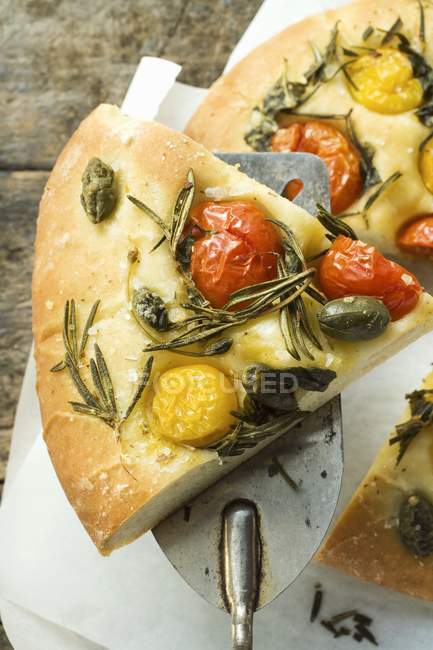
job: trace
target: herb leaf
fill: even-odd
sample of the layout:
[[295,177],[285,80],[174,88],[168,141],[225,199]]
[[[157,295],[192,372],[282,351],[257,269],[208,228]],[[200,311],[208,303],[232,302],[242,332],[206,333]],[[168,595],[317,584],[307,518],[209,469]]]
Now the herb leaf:
[[151,374],[153,363],[154,357],[150,356],[147,361],[142,372],[138,386],[124,415],[123,420],[126,420],[131,414],[142,395],[144,390],[148,383]]
[[[77,365],[79,361],[84,355],[86,345],[88,340],[89,330],[93,324],[100,301],[99,299],[95,302],[90,311],[84,327],[79,348],[77,335],[78,325],[75,302],[73,299],[65,303],[62,336],[65,350],[75,365]],[[57,372],[66,368],[66,360],[62,360],[51,368],[51,372]]]
[[376,191],[369,197],[365,204],[363,208],[363,212],[367,212],[378,198],[383,194],[388,187],[399,179],[402,175],[401,171],[396,171],[383,181]]
[[385,31],[385,33],[381,41],[381,46],[385,45],[391,41],[394,35],[400,31],[403,26],[403,23],[400,17],[398,17],[390,28],[389,30],[379,30],[381,31]]
[[357,240],[358,238],[354,230],[346,223],[340,219],[335,217],[319,204],[317,204],[317,210],[316,217],[320,222],[332,235],[337,236],[342,235],[348,237],[352,239]]
[[374,185],[381,182],[381,178],[376,168],[373,163],[373,159],[375,154],[375,149],[371,144],[366,142],[362,143],[358,136],[351,116],[353,111],[350,111],[345,118],[347,132],[350,139],[361,157],[361,161],[360,165],[364,191]]
[[78,348],[76,307],[75,309],[75,300],[66,301],[64,313],[63,338],[65,349],[65,359],[52,368],[53,373],[64,367],[68,368],[71,379],[83,402],[70,401],[73,410],[81,414],[98,418],[113,429],[120,435],[121,426],[131,413],[148,382],[152,366],[153,358],[148,359],[136,392],[123,418],[118,409],[111,377],[104,357],[99,345],[95,343],[94,348],[95,357],[89,360],[89,365],[93,388],[89,388],[81,375],[80,364],[80,358],[84,356],[89,330],[93,322],[100,301],[98,300],[92,307],[83,330],[80,347]]
[[411,415],[410,419],[403,423],[396,426],[396,435],[390,439],[389,445],[399,444],[399,451],[396,462],[396,466],[400,463],[411,443],[420,431],[427,426],[433,423],[433,402],[425,398],[433,394],[433,390],[426,390],[416,390],[406,396],[409,402]]
[[279,435],[285,432],[292,426],[301,420],[306,414],[298,410],[296,410],[278,417],[273,417],[261,425],[246,421],[240,421],[233,430],[222,439],[210,447],[218,452],[219,456],[223,458],[225,457],[242,455],[246,450],[254,447],[261,442],[268,438]]

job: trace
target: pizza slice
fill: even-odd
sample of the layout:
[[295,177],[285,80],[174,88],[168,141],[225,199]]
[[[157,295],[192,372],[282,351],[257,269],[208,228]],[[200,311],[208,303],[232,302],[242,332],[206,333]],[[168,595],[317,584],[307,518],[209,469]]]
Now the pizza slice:
[[400,422],[382,447],[368,472],[318,554],[317,559],[355,576],[404,593],[429,600],[433,600],[432,583],[433,561],[433,492],[431,478],[431,470],[433,447],[433,372],[425,380],[421,388],[408,395],[408,406]]
[[190,139],[159,124],[130,119],[113,106],[101,105],[83,122],[60,156],[49,179],[40,205],[33,284],[33,320],[39,396],[47,446],[64,491],[100,551],[106,553],[137,538],[299,420],[306,411],[314,410],[340,392],[345,385],[433,327],[433,298],[424,292],[414,275],[357,239],[354,231],[321,208],[316,218],[215,157]]
[[[187,134],[213,151],[303,151],[321,156],[329,171],[332,211],[356,230],[360,238],[379,247],[386,253],[403,256],[429,256],[433,250],[433,100],[433,43],[426,36],[433,25],[433,6],[428,2],[413,0],[359,0],[352,4],[308,18],[286,29],[256,49],[214,84],[188,125]],[[301,189],[300,179],[287,179],[286,196],[293,199]]]

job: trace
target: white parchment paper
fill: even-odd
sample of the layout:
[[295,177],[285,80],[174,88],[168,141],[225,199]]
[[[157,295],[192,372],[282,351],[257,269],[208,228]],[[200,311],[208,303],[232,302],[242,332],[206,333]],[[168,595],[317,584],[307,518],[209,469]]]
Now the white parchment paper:
[[[213,650],[229,647],[229,622],[227,616],[206,603],[187,586],[167,562],[150,534],[107,558],[100,558],[62,493],[40,436],[40,420],[34,385],[34,364],[30,358],[18,408],[4,500],[0,513],[0,588],[2,619],[16,650],[129,650],[204,649]],[[374,630],[382,648],[397,650],[423,650],[431,647],[433,620],[431,606],[352,579],[313,562],[284,595],[256,616],[255,647],[279,650],[316,648],[327,649],[357,647],[351,638],[335,640],[317,624],[311,625],[308,620],[314,583],[319,580],[325,587],[324,615],[331,615],[348,607],[357,607],[375,618]],[[367,375],[343,393],[345,443],[345,474],[339,509],[344,505],[369,465],[383,439],[404,407],[404,394],[418,385],[433,360],[433,334],[430,334]],[[124,106],[129,113],[157,119],[181,130],[206,91],[174,82],[180,68],[170,62],[147,58],[140,65]],[[230,58],[228,67],[283,26],[314,12],[344,2],[309,0],[267,0]],[[427,288],[433,289],[429,271],[420,267]],[[154,89],[150,96],[140,90],[145,87]]]

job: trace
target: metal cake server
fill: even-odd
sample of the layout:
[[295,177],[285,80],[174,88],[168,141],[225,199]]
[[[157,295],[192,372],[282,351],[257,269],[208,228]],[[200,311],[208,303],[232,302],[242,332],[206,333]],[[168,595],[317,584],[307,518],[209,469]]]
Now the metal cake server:
[[[340,398],[336,397],[204,492],[185,508],[170,516],[153,530],[153,534],[169,561],[192,588],[209,602],[231,613],[232,623],[232,648],[239,650],[252,649],[253,613],[276,598],[294,581],[314,555],[327,531],[334,513],[340,491],[343,468],[343,452]],[[318,157],[302,153],[225,153],[216,155],[229,164],[239,164],[242,171],[281,194],[289,180],[300,179],[304,187],[294,202],[314,214],[317,202],[329,208],[328,175],[324,164]]]

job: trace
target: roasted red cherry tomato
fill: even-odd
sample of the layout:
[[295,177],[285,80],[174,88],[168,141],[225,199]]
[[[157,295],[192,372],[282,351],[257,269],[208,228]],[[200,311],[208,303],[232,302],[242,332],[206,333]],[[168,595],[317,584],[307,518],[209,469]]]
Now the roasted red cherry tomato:
[[[330,180],[331,208],[333,213],[337,214],[347,209],[361,194],[363,185],[360,166],[360,156],[358,152],[344,135],[332,125],[318,121],[308,121],[304,123],[295,123],[286,128],[279,129],[272,138],[271,145],[272,150],[277,152],[290,151],[308,152],[319,156],[327,166]],[[286,189],[286,196],[292,200],[300,190],[299,181],[290,181]]]
[[196,240],[193,246],[191,261],[191,271],[194,282],[203,295],[207,298],[213,307],[220,308],[226,304],[231,294],[241,288],[275,278],[277,274],[277,256],[282,250],[278,231],[266,218],[265,214],[253,204],[246,201],[232,202],[208,202],[198,205],[191,211],[188,228]]
[[327,253],[321,260],[318,271],[318,276],[321,287],[326,296],[331,299],[354,295],[362,295],[374,297],[382,300],[389,310],[392,320],[397,320],[411,311],[416,305],[422,290],[421,286],[415,276],[398,264],[385,258],[375,247],[358,240],[353,240],[344,236],[338,236]]
[[428,255],[433,255],[433,215],[423,215],[402,228],[397,238],[397,245],[404,251],[415,254]]

